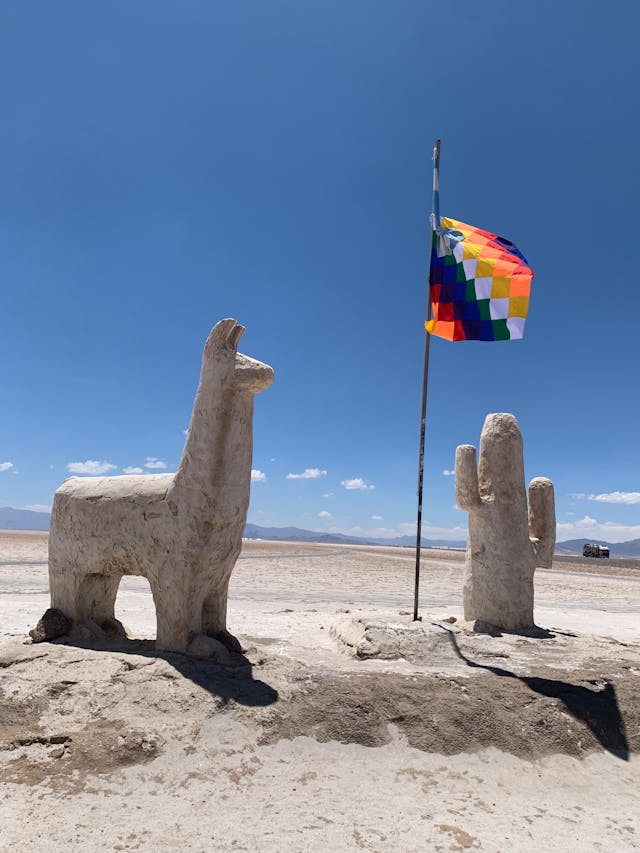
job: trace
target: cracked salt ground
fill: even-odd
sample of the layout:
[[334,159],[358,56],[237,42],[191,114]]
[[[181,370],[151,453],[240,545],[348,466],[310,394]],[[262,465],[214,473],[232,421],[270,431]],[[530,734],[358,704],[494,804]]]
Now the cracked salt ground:
[[[531,637],[470,635],[434,617],[461,616],[455,607],[431,610],[425,601],[421,631],[448,631],[457,644],[406,645],[401,637],[411,629],[409,617],[364,599],[397,595],[411,575],[411,558],[394,549],[385,561],[385,549],[328,549],[265,543],[245,543],[246,552],[275,558],[238,562],[230,607],[230,626],[244,637],[246,663],[224,668],[176,654],[156,657],[152,642],[154,627],[147,589],[123,586],[118,603],[124,621],[141,640],[99,650],[57,644],[23,645],[24,634],[42,612],[39,596],[0,597],[6,624],[15,635],[0,644],[0,822],[0,849],[132,850],[407,850],[637,850],[640,771],[637,758],[640,663],[637,618],[624,610],[637,584],[620,579],[568,577],[551,573],[541,583],[554,607],[542,611],[553,635],[541,641]],[[331,626],[348,619],[393,629],[396,658],[373,656],[364,661],[329,633]],[[562,607],[576,598],[574,586],[623,611],[600,616],[604,637],[592,636],[592,611]],[[460,576],[459,556],[430,563],[429,587],[442,595],[456,588]],[[324,600],[308,603],[304,594],[311,581]],[[251,585],[274,594],[273,602],[251,597]],[[336,599],[346,588],[353,592],[352,605]]]
[[[633,805],[639,775],[637,763],[620,761],[619,725],[596,707],[599,725],[592,730],[575,716],[569,682],[557,697],[539,688],[559,679],[557,669],[528,676],[540,685],[484,673],[479,677],[456,678],[388,672],[336,672],[255,651],[253,672],[222,673],[216,665],[173,657],[167,660],[54,645],[27,648],[17,641],[4,644],[4,662],[14,654],[22,660],[4,668],[3,733],[9,707],[23,740],[2,750],[2,790],[11,798],[0,801],[7,845],[24,841],[24,817],[47,829],[46,838],[30,834],[30,849],[43,852],[52,843],[78,848],[108,842],[133,850],[165,849],[163,836],[179,837],[183,849],[225,849],[225,837],[236,841],[237,849],[359,849],[355,838],[373,850],[420,849],[442,843],[445,850],[468,834],[479,849],[500,850],[517,839],[521,850],[538,850],[541,840],[575,839],[575,832],[593,832],[627,850],[639,829]],[[630,734],[628,748],[638,748],[637,683],[616,684],[618,707]],[[610,682],[601,674],[599,684],[591,685],[580,671],[571,673],[575,691],[599,691]],[[104,807],[111,815],[105,836]],[[68,678],[70,669],[77,670],[78,680]]]

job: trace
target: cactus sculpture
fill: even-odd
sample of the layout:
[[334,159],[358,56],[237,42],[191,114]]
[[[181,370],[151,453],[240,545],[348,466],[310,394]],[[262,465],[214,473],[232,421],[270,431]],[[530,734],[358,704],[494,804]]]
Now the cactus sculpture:
[[516,418],[508,413],[494,413],[486,417],[481,436],[479,470],[476,465],[476,449],[470,445],[460,445],[456,451],[455,474],[456,500],[458,507],[469,512],[469,530],[463,586],[464,620],[482,622],[510,632],[534,629],[533,610],[534,595],[533,577],[536,566],[550,568],[555,542],[555,514],[553,484],[549,479],[540,477],[532,480],[529,486],[529,509],[525,490],[522,437]]

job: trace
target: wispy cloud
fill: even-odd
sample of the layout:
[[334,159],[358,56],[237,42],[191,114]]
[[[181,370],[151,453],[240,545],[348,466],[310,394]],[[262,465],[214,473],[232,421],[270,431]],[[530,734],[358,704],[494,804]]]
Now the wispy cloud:
[[116,465],[106,461],[91,460],[87,460],[83,462],[71,462],[67,464],[67,470],[71,473],[77,474],[98,475],[104,474],[116,469]]
[[571,497],[578,500],[586,500],[604,503],[633,505],[634,504],[640,504],[640,492],[629,492],[615,491],[610,493],[591,494],[579,493],[572,493]]
[[318,517],[323,518],[331,518],[333,517],[331,513],[325,510],[318,512]]
[[321,498],[330,499],[328,498],[332,498],[336,495],[335,494],[330,492],[328,493],[324,493]]
[[145,473],[143,469],[139,467],[135,466],[127,466],[122,469],[123,473],[131,475],[139,475]]
[[289,473],[286,475],[286,479],[316,479],[324,476],[327,474],[327,470],[322,470],[318,468],[307,468],[301,473]]
[[556,527],[556,539],[561,542],[570,539],[584,538],[589,539],[599,539],[615,543],[640,538],[640,524],[634,525],[624,525],[609,521],[601,522],[588,516],[581,519],[558,523]]
[[347,490],[371,490],[375,489],[375,485],[367,484],[364,479],[359,477],[360,478],[355,478],[341,481],[341,485]]
[[267,478],[266,474],[260,470],[256,469],[251,469],[251,482],[266,482]]
[[51,505],[39,504],[34,504],[32,505],[27,505],[23,507],[23,509],[35,512],[50,512],[52,508]]
[[166,469],[167,465],[165,461],[157,458],[148,456],[146,457],[145,468],[152,470],[157,470]]
[[455,475],[455,471],[451,469],[445,469],[441,472],[443,476],[453,476]]
[[379,515],[372,515],[370,520],[379,521],[383,519],[383,517]]
[[15,465],[11,462],[7,461],[8,462],[4,462],[0,463],[0,472],[11,470],[14,466]]

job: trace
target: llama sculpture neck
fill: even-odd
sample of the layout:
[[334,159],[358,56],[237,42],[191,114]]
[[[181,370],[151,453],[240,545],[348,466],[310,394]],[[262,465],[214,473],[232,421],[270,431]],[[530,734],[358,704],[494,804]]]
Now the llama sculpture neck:
[[233,359],[236,354],[228,353],[231,358],[211,360],[205,355],[191,420],[181,462],[175,478],[175,487],[199,490],[207,499],[215,499],[219,489],[224,488],[228,498],[228,489],[246,489],[251,479],[253,395],[237,388],[234,381]]
[[231,318],[215,325],[205,345],[199,383],[189,430],[181,462],[170,491],[178,504],[182,503],[209,525],[213,518],[218,526],[227,524],[241,536],[248,507],[251,474],[253,397],[273,382],[273,368],[236,351],[237,343],[244,329]]

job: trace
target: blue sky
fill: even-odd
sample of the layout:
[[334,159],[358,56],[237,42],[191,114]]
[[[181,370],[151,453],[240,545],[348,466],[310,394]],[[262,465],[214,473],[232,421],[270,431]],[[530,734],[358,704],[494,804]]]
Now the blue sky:
[[46,506],[69,471],[176,470],[192,406],[203,342],[215,321],[231,315],[247,326],[241,350],[274,366],[276,383],[255,400],[253,484],[249,518],[259,524],[392,535],[413,531],[433,140],[442,137],[441,212],[512,238],[536,271],[525,341],[488,344],[432,340],[425,477],[426,535],[461,538],[467,515],[454,507],[452,468],[456,444],[476,443],[487,412],[513,411],[524,431],[526,476],[547,475],[555,482],[559,540],[579,536],[617,541],[640,537],[638,334],[640,299],[633,253],[639,229],[638,114],[634,89],[640,72],[636,39],[640,10],[635,2],[591,2],[380,2],[376,0],[261,0],[253,2],[58,2],[5,3],[0,38],[0,218],[1,330],[0,506]]

